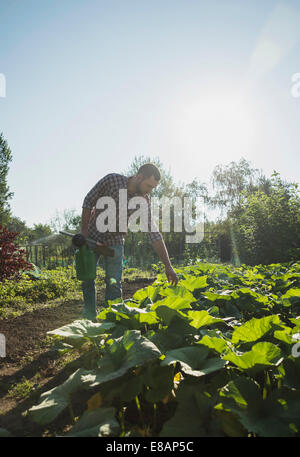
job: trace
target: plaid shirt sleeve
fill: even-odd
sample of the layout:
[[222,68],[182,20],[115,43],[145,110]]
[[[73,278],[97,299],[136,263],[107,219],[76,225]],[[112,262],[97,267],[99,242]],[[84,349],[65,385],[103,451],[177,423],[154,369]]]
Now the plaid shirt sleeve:
[[113,180],[114,182],[112,174],[108,174],[98,181],[93,188],[89,191],[84,200],[82,206],[83,208],[87,208],[92,209],[95,205],[100,196],[107,195],[112,182]]
[[151,205],[150,199],[148,195],[144,198],[146,198],[148,205],[148,233],[151,244],[152,243],[156,241],[162,240],[162,236],[156,224],[154,219],[152,218]]

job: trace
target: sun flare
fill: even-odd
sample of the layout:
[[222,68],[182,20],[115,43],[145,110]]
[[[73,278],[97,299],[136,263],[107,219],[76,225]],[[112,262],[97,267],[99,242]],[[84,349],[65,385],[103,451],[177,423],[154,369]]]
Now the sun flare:
[[187,153],[203,153],[213,157],[217,160],[234,160],[249,152],[251,147],[254,133],[254,121],[250,106],[246,101],[239,97],[235,96],[218,96],[204,97],[199,100],[187,103],[181,113],[178,129],[181,145],[185,149]]

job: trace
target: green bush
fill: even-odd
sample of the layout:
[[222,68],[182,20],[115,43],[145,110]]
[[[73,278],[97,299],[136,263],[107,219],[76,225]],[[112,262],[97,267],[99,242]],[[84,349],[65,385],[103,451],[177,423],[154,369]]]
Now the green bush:
[[6,280],[0,283],[0,316],[3,316],[7,307],[26,307],[26,304],[41,303],[61,297],[62,297],[71,292],[78,290],[80,283],[76,278],[74,267],[65,268],[60,267],[55,270],[43,270],[43,273],[39,279],[33,278],[30,274],[22,273],[20,281]]
[[300,197],[297,184],[287,184],[282,181],[277,173],[273,174],[272,185],[268,194],[260,191],[246,197],[239,211],[234,214],[232,218],[237,251],[241,262],[251,265],[294,261],[299,259],[300,249]]

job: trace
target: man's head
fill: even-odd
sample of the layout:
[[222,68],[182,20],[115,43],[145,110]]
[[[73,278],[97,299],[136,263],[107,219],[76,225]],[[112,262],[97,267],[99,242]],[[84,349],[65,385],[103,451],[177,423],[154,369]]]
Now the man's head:
[[136,191],[141,195],[150,194],[153,189],[157,187],[161,178],[160,172],[157,166],[151,163],[148,163],[141,166],[138,171],[136,177]]

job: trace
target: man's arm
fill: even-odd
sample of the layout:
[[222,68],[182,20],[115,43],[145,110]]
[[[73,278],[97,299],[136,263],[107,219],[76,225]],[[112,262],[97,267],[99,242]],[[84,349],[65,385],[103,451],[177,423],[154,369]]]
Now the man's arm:
[[82,209],[81,232],[87,239],[88,235],[88,225],[92,211],[92,210],[96,205],[98,199],[101,195],[105,195],[109,190],[113,174],[108,174],[98,181],[95,186],[91,189],[85,197],[83,202]]
[[171,264],[167,250],[161,234],[158,229],[156,222],[152,219],[152,215],[150,199],[148,195],[145,197],[148,204],[148,232],[150,240],[155,251],[165,266],[165,272],[168,279],[172,284],[176,285],[178,281],[178,278]]
[[161,240],[154,241],[153,240],[152,245],[155,251],[165,266],[165,272],[168,279],[168,281],[172,281],[172,285],[176,285],[178,281],[178,278],[171,264],[167,250],[164,242],[162,238]]
[[87,239],[88,237],[88,225],[91,213],[91,209],[86,207],[83,207],[82,210],[81,228],[81,232]]

